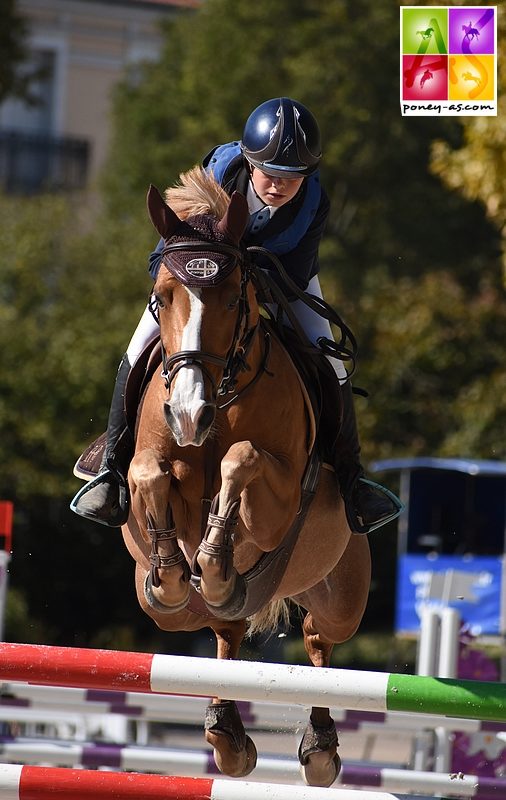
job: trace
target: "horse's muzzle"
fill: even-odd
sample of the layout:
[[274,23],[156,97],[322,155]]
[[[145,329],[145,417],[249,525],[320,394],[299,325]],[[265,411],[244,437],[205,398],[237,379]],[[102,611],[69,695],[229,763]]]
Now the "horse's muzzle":
[[186,411],[177,410],[171,406],[170,402],[164,402],[164,415],[168,426],[171,431],[178,446],[182,447],[190,445],[195,446],[201,446],[205,440],[214,422],[216,414],[216,404],[207,402],[203,404],[196,414],[191,415]]

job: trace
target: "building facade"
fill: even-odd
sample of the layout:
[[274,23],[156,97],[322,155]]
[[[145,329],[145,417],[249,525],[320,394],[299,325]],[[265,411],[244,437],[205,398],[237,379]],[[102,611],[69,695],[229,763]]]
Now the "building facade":
[[35,106],[10,97],[0,107],[0,185],[6,192],[27,193],[92,188],[106,157],[109,140],[112,89],[130,65],[159,56],[162,38],[160,26],[161,19],[182,13],[189,13],[199,4],[197,0],[30,0],[18,0],[17,9],[27,20],[29,53],[24,69],[40,69],[40,77],[31,88],[37,99]]

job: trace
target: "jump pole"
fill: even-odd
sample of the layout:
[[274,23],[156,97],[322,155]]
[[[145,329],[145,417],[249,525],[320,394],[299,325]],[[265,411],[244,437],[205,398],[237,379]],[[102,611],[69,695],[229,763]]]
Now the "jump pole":
[[[235,800],[239,797],[243,800],[403,800],[397,796],[386,792],[283,785],[216,779],[194,778],[68,769],[62,768],[12,765],[0,764],[0,795],[3,800],[52,800],[56,797],[60,800],[166,800]],[[412,795],[408,800],[417,800]]]
[[[61,687],[12,682],[2,684],[0,694],[0,721],[45,721],[49,711],[67,722],[72,714],[81,716],[111,714],[126,719],[146,721],[166,721],[183,725],[201,725],[206,707],[211,701],[211,697],[196,697],[177,695],[168,695]],[[495,733],[504,731],[503,723],[463,718],[459,719],[422,713],[415,715],[403,712],[393,712],[389,713],[345,710],[331,707],[330,711],[340,731],[353,731],[360,730],[373,731],[379,727],[402,731],[418,731],[422,728],[444,727],[448,731],[456,730],[466,733],[485,731]],[[302,712],[311,709],[295,705],[243,701],[240,705],[240,711],[246,720],[249,729],[257,728],[292,731],[299,728],[303,722]]]
[[11,681],[18,680],[47,685],[199,696],[217,696],[233,700],[262,701],[345,708],[360,711],[402,711],[472,719],[506,722],[506,684],[387,673],[275,664],[245,661],[230,661],[180,656],[9,643],[1,643],[0,648],[0,680]]
[[[165,775],[181,771],[188,777],[213,776],[216,770],[211,750],[200,749],[186,750],[181,748],[124,746],[103,742],[95,743],[26,740],[22,738],[1,744],[2,759],[30,764],[56,765],[60,767],[81,767],[85,769],[104,767],[125,771],[140,771]],[[506,797],[506,778],[471,775],[440,773],[385,767],[356,762],[344,762],[334,790],[343,785],[349,788],[354,786],[378,788],[406,793],[417,792],[424,795],[438,794],[462,798],[477,798],[481,800]],[[254,775],[262,782],[272,781],[282,783],[302,780],[297,759],[277,756],[259,756]],[[339,793],[335,800],[341,800]]]

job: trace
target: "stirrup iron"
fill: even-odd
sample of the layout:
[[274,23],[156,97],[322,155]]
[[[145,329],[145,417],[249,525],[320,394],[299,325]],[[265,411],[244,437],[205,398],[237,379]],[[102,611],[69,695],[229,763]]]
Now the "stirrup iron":
[[358,480],[386,496],[395,508],[392,513],[384,517],[377,522],[366,525],[361,522],[358,516],[356,509],[352,508],[351,495],[354,487],[350,490],[350,499],[345,501],[345,507],[347,518],[353,533],[362,534],[367,534],[387,524],[397,518],[404,509],[404,505],[396,495],[388,489],[380,484],[365,477],[361,476]]

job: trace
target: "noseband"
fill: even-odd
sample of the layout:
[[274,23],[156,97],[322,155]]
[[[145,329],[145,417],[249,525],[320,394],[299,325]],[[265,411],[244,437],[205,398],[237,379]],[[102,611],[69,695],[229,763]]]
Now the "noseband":
[[[223,281],[239,265],[241,272],[240,295],[238,306],[238,313],[231,347],[225,357],[201,350],[183,350],[168,356],[161,344],[162,362],[162,377],[168,392],[178,372],[185,367],[197,366],[208,379],[212,386],[213,402],[218,398],[235,392],[238,372],[249,370],[246,359],[259,323],[249,329],[249,318],[250,310],[247,295],[247,285],[250,278],[249,271],[246,265],[243,250],[227,243],[189,240],[166,245],[162,254],[162,260],[167,268],[183,285],[193,288],[207,288],[215,286]],[[180,263],[166,262],[166,256],[176,252],[207,254],[205,256],[188,261],[184,268]],[[223,371],[221,381],[217,384],[205,363],[220,367]],[[220,265],[207,256],[212,254],[231,257]],[[217,407],[221,408],[233,401],[229,400]],[[152,313],[156,316],[154,309],[150,307]],[[188,271],[191,264],[193,271]]]

